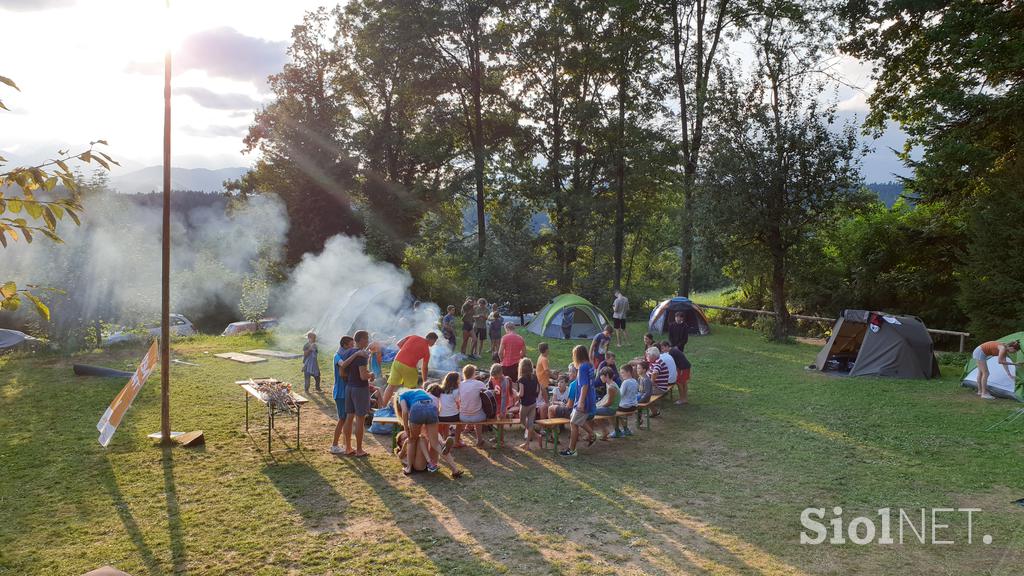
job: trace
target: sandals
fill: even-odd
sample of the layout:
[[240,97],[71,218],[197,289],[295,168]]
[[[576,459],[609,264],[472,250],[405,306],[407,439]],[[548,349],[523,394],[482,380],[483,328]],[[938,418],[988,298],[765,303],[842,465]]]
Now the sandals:
[[588,441],[587,446],[589,447],[593,445],[596,441],[597,439],[597,435],[593,435],[588,438]]
[[462,477],[464,474],[464,470],[458,469],[460,470],[453,471],[451,475],[453,479],[457,479]]

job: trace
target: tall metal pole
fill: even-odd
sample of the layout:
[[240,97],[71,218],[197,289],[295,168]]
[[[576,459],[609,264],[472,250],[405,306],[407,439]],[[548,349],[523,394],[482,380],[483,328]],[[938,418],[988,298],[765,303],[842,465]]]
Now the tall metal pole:
[[[170,189],[171,112],[171,48],[167,45],[164,60],[164,122],[163,145],[163,211],[162,232],[161,325],[160,348],[161,374],[161,443],[165,445],[170,444],[169,391],[170,380],[169,375],[169,295],[170,255]],[[166,0],[166,7],[170,9],[170,0]]]

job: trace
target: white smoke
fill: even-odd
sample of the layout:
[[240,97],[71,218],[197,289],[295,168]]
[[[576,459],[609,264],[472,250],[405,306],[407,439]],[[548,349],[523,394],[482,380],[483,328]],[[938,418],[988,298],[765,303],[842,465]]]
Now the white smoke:
[[[143,205],[128,196],[108,193],[85,198],[81,227],[75,227],[66,217],[58,228],[65,244],[58,245],[41,238],[29,245],[23,242],[13,244],[3,252],[3,277],[23,283],[58,289],[65,294],[43,291],[44,299],[54,304],[63,315],[63,321],[89,321],[98,317],[132,325],[154,320],[159,314],[161,267],[161,210],[159,206]],[[173,312],[199,314],[217,305],[237,308],[243,277],[259,272],[260,263],[279,259],[289,224],[282,203],[275,196],[257,196],[227,212],[222,203],[172,213],[172,272],[171,299]]]
[[[306,254],[292,273],[285,294],[281,324],[285,329],[296,332],[314,330],[322,342],[336,343],[342,335],[351,335],[357,330],[368,330],[375,339],[390,345],[408,334],[425,335],[433,330],[441,336],[439,325],[440,308],[434,303],[420,303],[417,307],[409,292],[412,280],[408,273],[388,263],[376,260],[367,254],[363,239],[339,235],[329,239],[319,254]],[[457,361],[451,361],[452,354],[442,337],[432,351],[431,366],[451,370],[457,368]]]

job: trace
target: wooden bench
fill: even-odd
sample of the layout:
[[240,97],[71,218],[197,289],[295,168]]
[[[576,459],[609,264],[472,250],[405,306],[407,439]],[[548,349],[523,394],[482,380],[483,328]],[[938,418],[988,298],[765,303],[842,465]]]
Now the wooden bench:
[[[651,412],[651,406],[656,402],[666,395],[666,393],[659,393],[661,394],[652,395],[648,402],[638,404],[636,412],[637,420],[637,425],[639,429],[643,429],[650,430]],[[645,428],[643,425],[643,417],[645,413],[647,417],[646,420],[647,424]]]
[[556,454],[558,452],[559,442],[559,434],[561,426],[569,424],[570,420],[567,418],[550,418],[544,419],[535,420],[535,423],[545,429],[553,429],[553,448]]

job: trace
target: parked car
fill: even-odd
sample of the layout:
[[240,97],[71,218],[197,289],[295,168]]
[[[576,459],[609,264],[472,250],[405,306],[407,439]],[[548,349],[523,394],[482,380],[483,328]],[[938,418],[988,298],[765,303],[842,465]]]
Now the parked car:
[[8,329],[0,329],[0,353],[26,348],[31,346],[41,341],[20,331]]
[[262,319],[256,322],[248,321],[244,321],[234,322],[228,325],[222,333],[221,336],[228,336],[265,331],[278,326],[278,319],[268,318]]
[[[146,325],[140,330],[130,330],[123,327],[119,328],[104,338],[104,345],[110,345],[125,342],[137,341],[142,340],[145,336],[159,338],[162,328],[158,325]],[[197,333],[191,321],[181,314],[169,314],[169,328],[171,336],[190,336]]]

